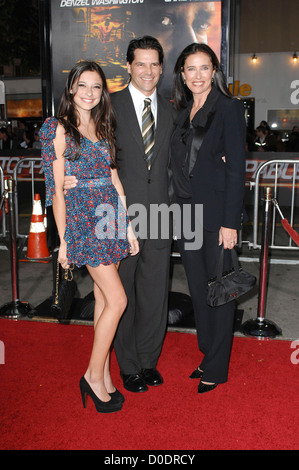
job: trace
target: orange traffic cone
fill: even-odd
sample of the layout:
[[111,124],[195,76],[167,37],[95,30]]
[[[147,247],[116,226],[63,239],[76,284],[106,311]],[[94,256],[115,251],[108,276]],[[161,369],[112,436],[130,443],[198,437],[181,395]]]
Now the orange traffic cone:
[[47,230],[47,211],[45,206],[44,215],[44,220],[43,218],[45,230]]
[[44,217],[42,209],[41,202],[39,194],[35,194],[33,204],[33,208],[30,227],[27,249],[27,258],[30,260],[36,260],[50,258],[50,254],[47,246],[46,233],[44,222]]

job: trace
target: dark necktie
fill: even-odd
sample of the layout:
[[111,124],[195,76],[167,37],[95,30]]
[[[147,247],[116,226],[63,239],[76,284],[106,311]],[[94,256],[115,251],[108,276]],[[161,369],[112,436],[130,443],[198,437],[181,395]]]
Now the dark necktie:
[[145,157],[147,164],[149,170],[151,166],[151,162],[153,154],[154,141],[155,123],[153,115],[151,109],[151,99],[147,97],[144,101],[144,106],[142,114],[142,135],[144,143],[145,151]]

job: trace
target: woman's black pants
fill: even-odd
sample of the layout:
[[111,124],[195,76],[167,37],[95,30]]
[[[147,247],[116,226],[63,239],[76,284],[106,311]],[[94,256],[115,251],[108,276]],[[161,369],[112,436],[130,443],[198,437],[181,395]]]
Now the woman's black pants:
[[[201,224],[202,236],[202,244],[201,248],[191,249],[186,245],[190,244],[190,239],[186,238],[184,232],[189,222],[189,217],[183,209],[182,203],[187,201],[183,199],[177,201],[181,206],[181,234],[178,243],[182,261],[185,270],[193,306],[199,349],[205,355],[199,367],[204,371],[202,380],[206,382],[219,383],[223,383],[227,381],[230,356],[232,343],[235,308],[235,302],[233,301],[218,307],[209,307],[206,301],[208,280],[216,276],[217,265],[221,247],[219,244],[219,231],[206,231]],[[229,250],[225,250],[224,270],[228,270],[232,267],[231,258]],[[192,219],[191,223],[194,231],[194,210],[192,210]]]

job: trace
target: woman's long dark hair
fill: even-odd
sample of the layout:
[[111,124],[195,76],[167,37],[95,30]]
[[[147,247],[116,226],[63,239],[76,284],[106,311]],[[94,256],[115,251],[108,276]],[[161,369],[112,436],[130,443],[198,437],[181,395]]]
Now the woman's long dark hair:
[[182,72],[185,62],[188,56],[200,52],[207,54],[210,58],[215,73],[213,79],[213,85],[221,92],[225,95],[230,97],[232,96],[227,86],[224,74],[221,69],[219,61],[215,53],[208,45],[201,43],[192,43],[183,50],[177,60],[174,69],[174,75],[173,98],[176,109],[179,110],[185,108],[189,100],[192,99],[192,93],[184,83],[181,72]]
[[106,78],[102,69],[95,61],[85,61],[77,62],[70,72],[66,83],[58,109],[57,118],[63,126],[68,134],[74,138],[76,146],[76,152],[73,159],[79,158],[81,150],[80,140],[81,135],[78,129],[80,124],[79,120],[79,116],[74,105],[73,99],[74,95],[71,91],[74,84],[85,71],[94,71],[98,73],[102,80],[102,93],[100,101],[91,111],[91,115],[95,123],[96,133],[98,140],[105,140],[108,144],[110,151],[112,168],[116,167],[115,126],[116,128],[116,122],[111,103],[109,92],[108,93]]

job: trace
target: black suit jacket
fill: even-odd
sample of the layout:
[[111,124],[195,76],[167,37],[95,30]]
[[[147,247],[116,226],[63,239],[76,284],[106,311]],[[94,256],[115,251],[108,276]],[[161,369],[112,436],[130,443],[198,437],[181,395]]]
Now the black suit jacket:
[[148,209],[151,204],[160,204],[169,202],[168,188],[168,177],[167,168],[169,156],[169,147],[175,115],[172,104],[157,93],[157,116],[154,151],[150,172],[147,168],[142,137],[133,103],[129,89],[125,88],[124,90],[112,94],[111,97],[113,108],[116,114],[117,125],[116,134],[116,141],[119,149],[117,153],[118,174],[123,185],[128,207],[136,202],[142,204]]
[[[214,88],[207,99],[204,108],[193,118],[193,140],[189,153],[187,177],[192,199],[196,204],[203,204],[203,223],[205,228],[212,231],[219,230],[220,226],[237,229],[241,229],[245,183],[245,149],[246,127],[244,105],[240,100],[227,97]],[[177,161],[184,160],[187,152],[185,133],[189,131],[189,119],[192,102],[188,107],[180,113],[172,140],[171,149],[171,157]],[[177,165],[173,175],[174,181],[178,170]],[[226,162],[221,158],[225,156]]]

